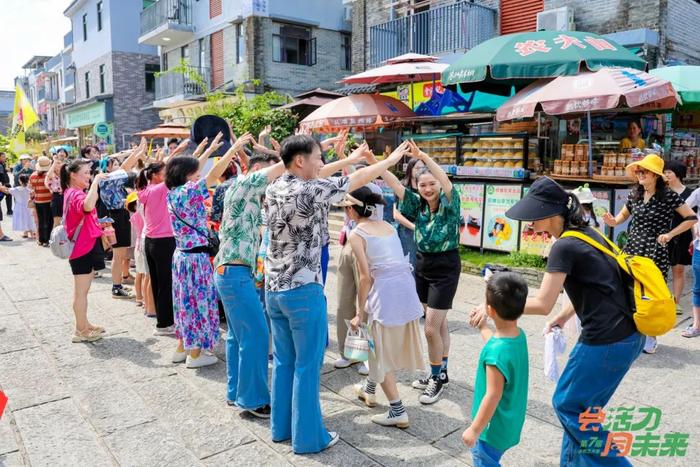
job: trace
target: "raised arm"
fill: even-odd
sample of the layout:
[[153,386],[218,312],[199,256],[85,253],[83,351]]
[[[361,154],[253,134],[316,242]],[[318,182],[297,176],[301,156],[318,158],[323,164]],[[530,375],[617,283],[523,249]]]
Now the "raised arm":
[[[405,193],[405,187],[393,173],[388,170],[381,174],[381,177],[394,192],[399,200],[403,200]],[[366,161],[371,165],[378,163],[376,158],[372,151],[366,154]],[[408,144],[404,143],[396,149],[398,150],[405,144],[405,147],[408,148]],[[399,210],[394,209],[395,213]],[[413,229],[413,223],[412,225],[411,229]],[[401,224],[407,227],[407,225]],[[399,220],[400,224],[402,222]]]
[[432,158],[422,151],[418,147],[412,139],[409,143],[411,157],[421,160],[426,166],[433,176],[437,179],[441,186],[442,190],[450,202],[452,199],[452,184],[448,176],[436,162]]
[[319,178],[326,178],[353,165],[365,160],[365,153],[370,150],[366,142],[365,142],[353,151],[349,157],[339,157],[339,160],[323,166],[319,174]]
[[[229,165],[236,152],[251,141],[253,137],[247,132],[246,134],[237,139],[237,140],[226,153],[211,169],[206,175],[206,182],[208,187],[213,186]],[[216,143],[213,141],[212,146]]]
[[219,132],[214,139],[211,144],[198,158],[200,172],[204,168],[210,156],[224,144],[220,141],[223,136],[223,132]]
[[146,139],[142,137],[140,144],[138,147],[131,151],[130,155],[127,158],[122,164],[121,167],[124,171],[129,172],[136,164],[138,160],[146,151],[147,143]]
[[281,176],[284,172],[286,168],[285,169],[284,163],[281,161],[263,170],[266,176],[269,184],[271,183]]
[[407,147],[402,144],[389,156],[384,160],[359,171],[354,172],[348,177],[350,181],[349,191],[352,191],[365,185],[381,175],[389,168],[395,165],[403,157]]
[[83,211],[87,213],[92,211],[95,207],[99,198],[98,190],[100,181],[108,179],[108,174],[104,173],[99,173],[94,176],[93,181],[88,192],[83,205]]
[[630,217],[630,213],[626,206],[623,206],[619,213],[614,217],[610,212],[606,212],[603,216],[603,220],[605,224],[611,227],[614,227],[623,223]]

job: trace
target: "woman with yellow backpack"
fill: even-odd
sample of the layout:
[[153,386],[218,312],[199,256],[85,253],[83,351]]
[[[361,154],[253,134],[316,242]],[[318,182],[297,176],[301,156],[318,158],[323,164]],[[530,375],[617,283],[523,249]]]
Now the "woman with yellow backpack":
[[[577,197],[567,192],[556,182],[544,176],[533,184],[525,197],[505,213],[511,219],[532,222],[535,232],[546,232],[558,239],[552,246],[543,280],[537,295],[527,300],[524,313],[547,316],[554,308],[563,286],[574,307],[566,308],[547,323],[547,327],[562,326],[576,313],[581,322],[581,333],[578,341],[570,353],[569,359],[556,387],[552,401],[554,409],[564,429],[560,465],[600,465],[603,459],[606,465],[632,465],[623,457],[616,457],[618,452],[613,449],[604,460],[595,449],[581,450],[582,442],[592,447],[591,438],[606,439],[607,434],[599,424],[593,424],[598,431],[580,431],[579,416],[590,407],[605,407],[633,363],[640,354],[644,344],[644,337],[637,329],[627,280],[613,257],[587,242],[563,233],[575,231],[601,246],[607,244],[602,235],[589,225]],[[486,316],[481,308],[472,313],[472,324],[477,324]]]
[[[677,193],[666,186],[666,177],[664,173],[664,161],[657,155],[651,154],[627,167],[627,174],[636,178],[637,183],[632,187],[626,204],[615,217],[607,212],[602,218],[608,226],[614,227],[624,222],[631,217],[631,222],[628,232],[628,242],[623,251],[629,254],[651,258],[666,278],[671,265],[668,246],[673,238],[692,228],[697,221],[696,215]],[[644,352],[651,354],[656,352],[657,343],[655,337],[647,337]],[[681,224],[671,229],[674,212],[682,218]]]

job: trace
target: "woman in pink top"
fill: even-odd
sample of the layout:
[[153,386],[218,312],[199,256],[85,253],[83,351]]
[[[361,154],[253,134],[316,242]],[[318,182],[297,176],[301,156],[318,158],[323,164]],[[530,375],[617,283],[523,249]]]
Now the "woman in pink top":
[[[98,187],[99,181],[106,176],[102,174],[96,175],[91,186],[91,166],[89,161],[77,160],[61,167],[60,177],[64,196],[64,210],[65,216],[64,223],[67,235],[72,239],[77,232],[74,248],[69,258],[69,262],[74,278],[74,286],[73,307],[76,323],[75,332],[71,342],[90,342],[100,339],[105,331],[103,327],[91,325],[87,318],[87,297],[95,271],[105,268],[104,253],[101,240],[102,230],[99,224],[95,207],[98,200]],[[89,187],[89,192],[85,194],[85,190]]]
[[174,335],[173,301],[172,294],[172,262],[176,244],[167,205],[167,196],[169,191],[163,182],[165,173],[165,164],[161,162],[153,162],[140,172],[136,182],[139,202],[143,205],[144,218],[145,224],[144,229],[145,239],[144,246],[155,304],[156,316],[157,321],[154,335]]

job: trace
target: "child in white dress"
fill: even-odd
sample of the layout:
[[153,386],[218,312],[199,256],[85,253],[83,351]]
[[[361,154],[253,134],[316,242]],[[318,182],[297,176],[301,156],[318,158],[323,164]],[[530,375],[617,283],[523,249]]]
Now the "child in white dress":
[[22,232],[22,238],[30,238],[36,227],[33,216],[28,206],[30,199],[30,190],[28,186],[29,176],[23,173],[19,178],[20,185],[10,188],[9,191],[13,198],[15,207],[12,219],[12,227],[15,232]]
[[373,416],[370,421],[381,425],[407,428],[409,424],[408,416],[400,398],[394,373],[398,369],[423,371],[426,367],[423,360],[422,337],[419,321],[423,314],[423,308],[417,294],[410,264],[403,251],[399,237],[394,227],[382,220],[371,220],[370,217],[377,207],[384,204],[383,195],[374,193],[366,186],[349,193],[340,205],[345,207],[347,216],[358,224],[348,238],[356,259],[359,276],[357,314],[350,323],[353,329],[366,322],[374,343],[374,352],[370,352],[368,377],[364,384],[355,386],[356,395],[370,407],[376,404],[376,384],[380,384],[390,404],[390,410],[386,413]]

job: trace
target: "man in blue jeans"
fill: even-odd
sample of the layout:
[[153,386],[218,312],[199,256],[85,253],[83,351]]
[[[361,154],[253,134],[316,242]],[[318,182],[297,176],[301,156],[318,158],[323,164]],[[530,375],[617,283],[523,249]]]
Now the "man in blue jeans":
[[229,405],[235,405],[260,418],[269,418],[270,414],[267,365],[269,329],[255,285],[254,272],[260,240],[260,227],[262,198],[268,185],[283,173],[284,167],[277,155],[255,154],[248,162],[249,169],[247,175],[236,178],[225,192],[223,204],[223,214],[219,233],[221,244],[215,260],[215,282],[224,307],[228,328],[226,344],[228,385],[227,398]]
[[[320,404],[320,373],[327,336],[327,314],[321,270],[322,224],[327,217],[331,203],[339,201],[348,192],[365,185],[399,161],[406,151],[406,144],[402,145],[384,161],[346,177],[321,178],[326,172],[318,143],[309,135],[293,135],[284,140],[281,147],[281,156],[287,171],[266,189],[270,243],[265,263],[266,279],[266,300],[272,326],[274,357],[272,384],[272,399],[271,429],[273,441],[279,442],[291,439],[294,452],[298,454],[319,452],[337,443],[338,433],[327,431],[322,420]],[[336,164],[347,165],[370,151],[365,142],[349,158],[334,164],[334,174]]]

